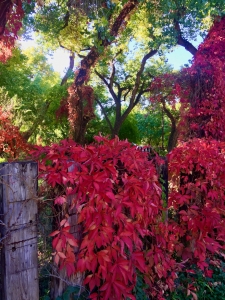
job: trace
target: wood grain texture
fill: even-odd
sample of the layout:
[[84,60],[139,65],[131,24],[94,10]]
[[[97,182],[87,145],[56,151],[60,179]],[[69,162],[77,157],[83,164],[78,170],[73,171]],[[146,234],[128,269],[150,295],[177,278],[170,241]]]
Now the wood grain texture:
[[0,219],[2,223],[0,226],[1,240],[0,273],[0,300],[39,300],[38,273],[37,248],[37,182],[38,170],[37,163],[31,162],[17,162],[15,163],[8,163],[0,164]]

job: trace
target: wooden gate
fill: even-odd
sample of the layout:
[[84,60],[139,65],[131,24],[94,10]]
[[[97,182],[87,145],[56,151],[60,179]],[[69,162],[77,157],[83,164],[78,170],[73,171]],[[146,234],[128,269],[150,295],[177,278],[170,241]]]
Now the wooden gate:
[[39,300],[38,274],[37,245],[37,183],[38,167],[36,162],[26,162],[4,163],[0,164],[0,300]]

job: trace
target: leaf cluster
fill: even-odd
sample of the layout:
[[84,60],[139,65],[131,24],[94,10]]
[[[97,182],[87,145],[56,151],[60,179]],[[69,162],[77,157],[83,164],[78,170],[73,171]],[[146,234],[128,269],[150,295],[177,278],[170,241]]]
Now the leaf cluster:
[[[50,235],[53,236],[54,260],[62,268],[66,269],[68,276],[77,272],[85,272],[84,282],[90,290],[92,299],[98,299],[102,297],[108,299],[115,295],[120,299],[127,297],[134,299],[132,291],[136,282],[136,272],[146,273],[150,276],[165,277],[167,270],[173,268],[174,262],[163,250],[159,252],[157,244],[158,236],[158,224],[161,213],[161,190],[156,170],[152,162],[148,160],[148,153],[139,150],[127,142],[121,141],[117,139],[109,140],[98,136],[96,139],[97,143],[84,147],[79,146],[71,141],[64,141],[59,145],[43,148],[39,147],[32,155],[39,157],[41,177],[45,178],[48,184],[54,188],[58,186],[64,187],[60,193],[56,195],[55,204],[62,206],[75,207],[79,213],[77,226],[82,225],[83,231],[82,240],[75,239],[69,231],[72,225],[68,216],[61,220],[58,229]],[[154,256],[157,261],[154,268],[150,261]],[[166,267],[166,272],[161,270],[161,263]],[[152,245],[151,250],[147,247],[148,242]]]
[[11,121],[11,115],[9,111],[5,111],[0,105],[0,157],[7,160],[8,159],[18,159],[24,156],[29,152],[30,148],[29,146],[23,138],[19,131],[19,128],[13,125]]

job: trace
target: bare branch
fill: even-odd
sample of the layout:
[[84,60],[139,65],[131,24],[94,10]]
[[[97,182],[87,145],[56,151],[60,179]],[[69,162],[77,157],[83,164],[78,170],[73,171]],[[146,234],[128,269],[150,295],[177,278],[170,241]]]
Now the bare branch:
[[61,86],[65,84],[66,84],[67,81],[69,77],[73,71],[74,66],[74,62],[75,54],[72,52],[70,52],[69,60],[70,60],[68,69],[61,82]]
[[178,134],[176,123],[176,119],[175,118],[168,108],[167,109],[165,101],[168,96],[169,95],[167,95],[162,98],[161,102],[163,106],[163,109],[166,114],[170,120],[171,122],[171,130],[168,143],[168,152],[170,152],[176,145]]
[[58,42],[60,47],[66,50],[71,52],[71,49],[68,48],[62,45],[61,40],[60,42],[59,37],[57,37]]
[[[120,91],[121,89],[120,84],[118,82],[114,81],[113,82],[117,87]],[[109,78],[108,77],[108,79],[109,79]]]
[[138,94],[135,100],[134,105],[135,106],[139,103],[142,95],[148,92],[149,92],[149,87],[148,89],[144,89],[145,82],[143,82],[142,86],[139,93]]
[[88,47],[86,48],[82,49],[81,48],[80,52],[92,50],[90,49],[92,48]]
[[130,101],[130,105],[131,103],[132,107],[139,88],[141,79],[141,76],[143,73],[147,60],[156,54],[158,50],[151,50],[150,52],[143,57],[139,71],[137,73],[134,87],[132,93]]
[[118,103],[120,100],[118,96],[117,98],[117,96],[113,89],[113,85],[112,88],[109,83],[107,81],[105,77],[96,70],[95,69],[95,74],[103,81],[108,88],[109,91],[113,98],[116,103]]
[[120,49],[115,55],[113,58],[113,62],[115,60],[117,56],[120,56],[118,55],[122,53],[122,49]]
[[83,58],[82,59],[86,57],[85,55],[77,54],[79,58]]
[[115,66],[113,62],[112,61],[111,67],[112,65],[112,70],[110,78],[110,84],[109,82],[110,88],[113,88],[113,83],[115,75],[115,70],[116,72],[115,67]]
[[96,70],[95,69],[95,74],[103,81],[108,88],[110,87],[110,86],[105,77]]
[[176,20],[174,20],[174,27],[177,33],[177,44],[183,47],[189,52],[193,55],[195,55],[197,51],[197,49],[188,41],[182,37],[182,34],[179,22]]
[[124,94],[124,101],[126,101],[126,98],[129,93],[131,90],[131,88],[128,88],[127,92]]

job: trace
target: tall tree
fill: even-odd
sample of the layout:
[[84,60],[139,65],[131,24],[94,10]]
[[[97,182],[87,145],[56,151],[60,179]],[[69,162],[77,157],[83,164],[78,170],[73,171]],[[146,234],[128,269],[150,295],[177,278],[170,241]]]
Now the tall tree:
[[[68,100],[69,108],[69,119],[72,131],[73,139],[77,142],[84,143],[84,137],[88,121],[93,117],[93,100],[92,89],[84,85],[85,81],[89,79],[90,70],[97,62],[100,56],[101,52],[104,52],[107,47],[111,45],[113,41],[118,35],[126,18],[128,18],[130,14],[138,5],[138,1],[128,1],[122,8],[118,16],[112,22],[109,27],[109,37],[107,40],[107,36],[101,35],[101,31],[99,29],[98,43],[100,46],[100,48],[96,47],[96,45],[92,46],[89,52],[82,60],[79,68],[75,77],[73,85],[70,87],[69,92],[70,96]],[[111,22],[112,15],[110,11],[106,20],[108,24],[110,20]],[[84,107],[83,102],[84,98],[87,102],[86,109],[86,113],[84,113]]]
[[[111,123],[103,104],[100,100],[96,97],[97,102],[101,108],[111,130],[112,138],[119,134],[121,126],[129,114],[138,103],[140,103],[142,96],[148,92],[149,83],[147,79],[144,75],[145,68],[147,61],[157,53],[157,50],[150,50],[141,60],[140,67],[136,72],[135,68],[129,73],[124,70],[124,74],[120,74],[123,76],[117,76],[119,75],[116,69],[116,63],[113,59],[111,62],[111,73],[108,78],[107,75],[101,73],[97,70],[95,70],[95,74],[100,78],[107,88],[110,95],[114,102],[115,108],[115,119],[114,124]],[[131,73],[136,73],[135,75]],[[121,105],[124,103],[124,106]],[[121,72],[121,70],[118,71]]]
[[[149,57],[156,53],[156,49],[159,55],[177,45],[181,45],[194,56],[197,50],[190,42],[199,34],[204,35],[208,29],[215,13],[222,13],[224,9],[224,5],[223,1],[198,2],[187,0],[180,2],[172,0],[170,1],[161,1],[158,3],[149,0],[135,1],[92,1],[89,9],[86,1],[74,1],[63,2],[57,3],[50,1],[46,3],[44,7],[39,7],[33,17],[33,29],[41,32],[46,41],[45,45],[53,47],[57,45],[69,50],[72,58],[76,51],[76,55],[81,57],[80,66],[77,67],[75,75],[74,82],[69,89],[70,98],[68,98],[69,118],[72,136],[77,141],[83,143],[87,124],[94,116],[93,104],[94,100],[93,92],[94,86],[91,88],[86,85],[90,77],[90,73],[93,68],[97,68],[98,62],[105,59],[109,64],[112,59],[109,49],[113,46],[118,47],[123,44],[122,50],[123,54],[126,53],[130,39],[132,39],[137,47],[144,46],[145,50],[140,65],[139,72],[137,69],[137,80],[133,87],[133,91],[129,108],[123,114],[119,113],[119,101],[117,101],[117,127],[114,134],[118,133],[118,128],[135,105],[136,101],[141,90],[140,80],[138,78]],[[105,83],[109,88],[110,83],[104,74],[99,73],[105,79]],[[110,75],[113,76],[113,70]],[[211,13],[212,17],[208,17]]]

